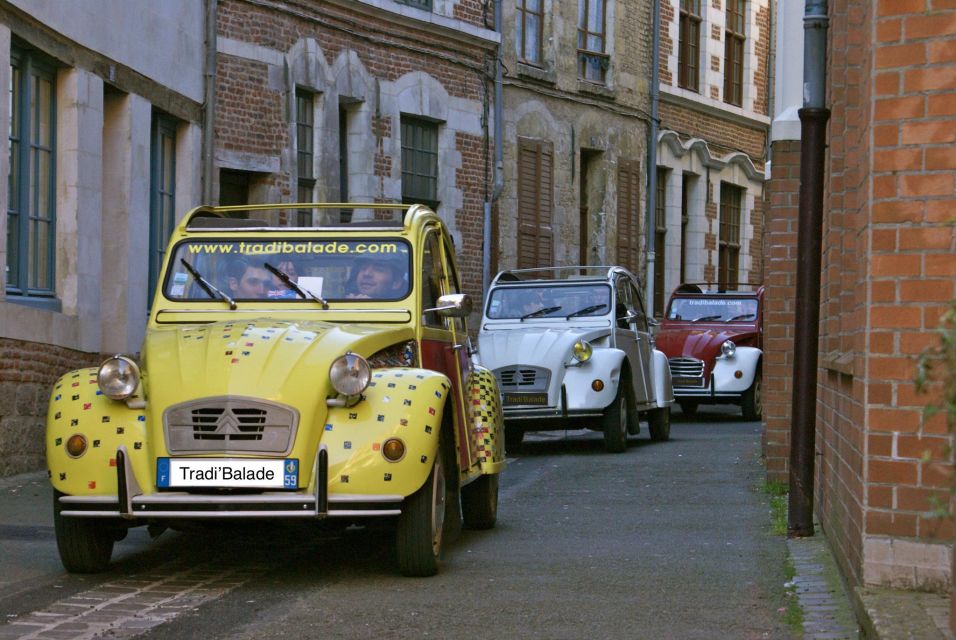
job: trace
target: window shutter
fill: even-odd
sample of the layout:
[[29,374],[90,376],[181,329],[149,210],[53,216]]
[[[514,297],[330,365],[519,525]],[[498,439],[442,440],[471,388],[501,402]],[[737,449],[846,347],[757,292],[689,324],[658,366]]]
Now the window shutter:
[[640,227],[639,221],[640,209],[640,167],[639,162],[631,160],[620,160],[618,174],[617,245],[617,263],[637,274],[639,263]]
[[517,268],[528,268],[553,266],[553,257],[552,198],[553,186],[553,148],[550,142],[518,138],[518,227]]

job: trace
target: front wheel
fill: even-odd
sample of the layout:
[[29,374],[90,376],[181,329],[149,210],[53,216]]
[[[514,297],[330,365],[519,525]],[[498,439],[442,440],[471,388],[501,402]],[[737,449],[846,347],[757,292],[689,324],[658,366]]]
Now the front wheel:
[[744,393],[741,401],[742,408],[743,420],[752,421],[760,420],[762,416],[761,377],[761,373],[758,369],[752,384]]
[[464,524],[467,528],[480,530],[493,528],[496,523],[498,500],[499,474],[483,475],[470,484],[463,487],[461,491],[462,512]]
[[626,449],[628,430],[628,405],[626,395],[623,388],[623,379],[614,400],[604,411],[602,423],[604,435],[604,446],[606,451],[612,453],[622,452]]
[[62,564],[66,570],[72,573],[98,573],[104,571],[109,565],[114,544],[120,530],[115,523],[94,518],[65,517],[60,514],[62,508],[59,498],[65,494],[54,490],[54,522],[56,542]]
[[651,441],[665,441],[669,440],[670,432],[670,407],[664,407],[648,411],[648,421]]
[[425,577],[437,574],[442,547],[446,502],[446,482],[441,443],[439,445],[430,476],[421,488],[405,500],[398,522],[396,537],[397,556],[400,570],[403,575],[411,577]]

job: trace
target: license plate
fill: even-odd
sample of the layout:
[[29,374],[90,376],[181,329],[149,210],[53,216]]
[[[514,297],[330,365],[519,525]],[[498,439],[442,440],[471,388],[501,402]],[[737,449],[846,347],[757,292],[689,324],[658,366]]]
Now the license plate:
[[504,393],[504,405],[547,405],[548,398],[546,393]]
[[270,489],[298,489],[298,459],[215,459],[193,458],[158,458],[157,463],[157,487],[162,488],[247,488]]
[[675,386],[685,386],[700,387],[702,384],[702,378],[690,377],[679,376],[672,379],[672,384]]

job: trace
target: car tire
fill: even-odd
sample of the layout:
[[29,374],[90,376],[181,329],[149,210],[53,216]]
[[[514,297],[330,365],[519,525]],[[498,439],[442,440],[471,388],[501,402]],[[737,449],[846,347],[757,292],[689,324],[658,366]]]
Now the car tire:
[[681,408],[683,415],[689,418],[692,418],[696,416],[698,409],[699,403],[692,401],[680,401],[679,404]]
[[618,389],[615,399],[604,411],[602,422],[602,426],[604,434],[604,447],[607,452],[614,453],[620,453],[626,449],[628,432],[628,406],[627,397],[622,384]]
[[462,488],[461,493],[462,513],[465,527],[470,529],[483,530],[493,528],[496,523],[498,503],[499,473],[490,475],[482,475],[476,480]]
[[54,525],[56,542],[62,564],[67,571],[73,573],[100,573],[108,567],[110,561],[115,540],[119,537],[120,529],[115,523],[95,518],[87,518],[65,517],[61,515],[62,506],[58,498],[66,494],[54,490]]
[[446,476],[442,443],[439,442],[431,472],[425,484],[416,492],[405,499],[398,522],[396,534],[396,546],[399,569],[403,575],[410,577],[425,577],[435,575],[438,570],[444,534],[447,501]]
[[650,437],[652,441],[662,442],[670,439],[670,407],[664,407],[648,411],[648,421]]
[[762,416],[762,394],[761,373],[759,368],[755,375],[754,380],[750,387],[746,390],[742,396],[741,402],[743,419],[749,421],[753,421],[760,420]]

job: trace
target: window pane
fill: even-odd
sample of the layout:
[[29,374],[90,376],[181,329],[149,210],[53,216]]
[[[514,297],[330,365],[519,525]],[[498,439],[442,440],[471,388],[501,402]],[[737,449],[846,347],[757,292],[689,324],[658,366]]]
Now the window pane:
[[588,9],[588,0],[579,0],[578,15],[578,25],[580,29],[587,29],[587,24],[586,20]]
[[51,156],[50,152],[43,150],[36,150],[36,160],[37,178],[36,187],[37,191],[35,196],[36,208],[32,214],[39,219],[49,220],[52,219],[52,173]]
[[38,144],[48,148],[52,147],[52,129],[51,125],[52,111],[52,85],[47,79],[37,77],[38,101],[38,108],[36,115],[38,122]]
[[539,54],[540,48],[541,18],[537,15],[531,14],[528,17],[528,30],[526,36],[525,58],[530,61],[535,62],[540,62],[540,58]]
[[600,52],[604,52],[603,36],[595,35],[589,35],[587,42],[587,48],[589,51]]
[[593,32],[603,33],[603,28],[604,18],[603,14],[604,4],[604,0],[592,0],[592,1],[589,7],[588,24],[588,29]]
[[20,86],[21,80],[20,69],[11,66],[10,106],[10,112],[11,116],[10,123],[10,137],[20,138],[20,125],[21,117],[19,105],[20,105]]

